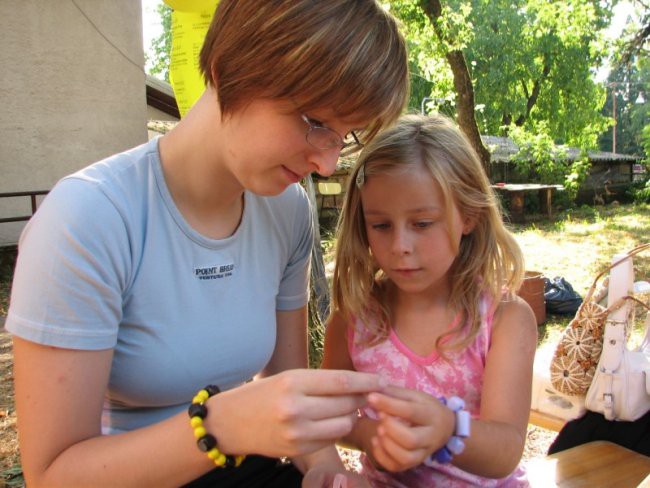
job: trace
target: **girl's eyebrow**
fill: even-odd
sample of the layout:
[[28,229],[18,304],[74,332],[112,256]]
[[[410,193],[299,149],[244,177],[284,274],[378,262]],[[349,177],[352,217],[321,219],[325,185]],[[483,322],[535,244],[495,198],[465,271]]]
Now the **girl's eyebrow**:
[[[408,213],[415,214],[431,212],[439,212],[443,210],[442,207],[436,206],[428,206],[424,207],[421,207],[408,210]],[[385,211],[377,210],[371,208],[363,211],[364,215],[382,215],[386,213]]]

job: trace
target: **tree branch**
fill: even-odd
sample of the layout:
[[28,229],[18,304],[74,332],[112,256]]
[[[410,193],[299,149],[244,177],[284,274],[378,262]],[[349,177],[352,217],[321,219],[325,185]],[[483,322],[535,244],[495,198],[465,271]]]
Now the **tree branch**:
[[527,98],[526,113],[521,115],[520,116],[515,123],[518,126],[522,126],[529,117],[531,112],[539,97],[541,89],[542,82],[547,78],[550,73],[551,69],[550,63],[545,63],[541,77],[535,80],[532,92]]

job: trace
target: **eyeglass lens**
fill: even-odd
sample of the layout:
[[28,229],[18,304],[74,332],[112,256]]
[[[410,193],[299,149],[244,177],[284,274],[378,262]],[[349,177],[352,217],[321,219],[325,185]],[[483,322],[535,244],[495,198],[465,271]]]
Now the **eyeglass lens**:
[[316,127],[312,126],[310,131],[307,136],[308,142],[317,147],[323,149],[329,149],[335,147],[341,148],[345,146],[344,142],[337,133],[330,129],[325,127]]

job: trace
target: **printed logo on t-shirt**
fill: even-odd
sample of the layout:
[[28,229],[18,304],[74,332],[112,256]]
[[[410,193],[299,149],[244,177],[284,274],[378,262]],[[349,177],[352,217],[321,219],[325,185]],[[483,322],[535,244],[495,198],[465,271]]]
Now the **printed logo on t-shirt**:
[[194,273],[195,277],[201,280],[210,280],[227,278],[233,275],[235,264],[230,262],[230,264],[226,264],[203,267],[198,267],[194,268]]

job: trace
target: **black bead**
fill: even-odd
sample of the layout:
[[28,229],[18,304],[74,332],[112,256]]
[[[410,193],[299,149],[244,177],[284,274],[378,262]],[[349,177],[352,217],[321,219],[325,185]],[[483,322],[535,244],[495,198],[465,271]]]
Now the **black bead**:
[[188,411],[188,413],[190,418],[196,416],[202,418],[200,419],[204,419],[207,415],[207,409],[204,404],[193,403],[189,406]]
[[207,434],[197,440],[197,445],[199,449],[203,452],[209,452],[212,448],[216,447],[217,443],[216,439],[212,434]]
[[225,467],[231,468],[236,466],[236,460],[234,456],[230,455],[226,455],[226,458]]
[[214,385],[207,385],[204,389],[207,391],[210,397],[220,393],[220,390],[218,386]]

